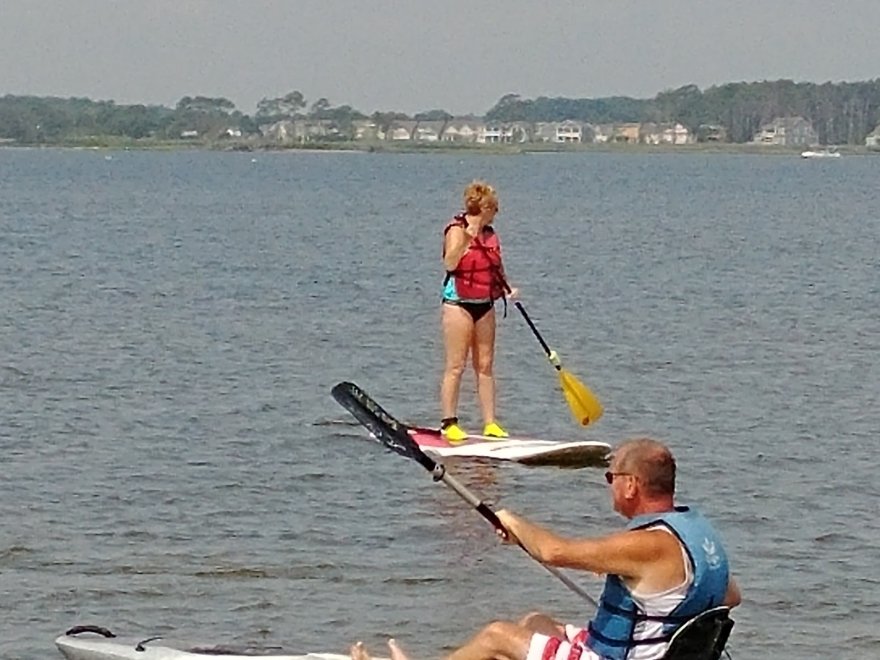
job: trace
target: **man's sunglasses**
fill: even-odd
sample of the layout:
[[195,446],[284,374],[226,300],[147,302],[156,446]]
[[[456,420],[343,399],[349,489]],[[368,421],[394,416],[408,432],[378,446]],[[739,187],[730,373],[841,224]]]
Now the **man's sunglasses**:
[[615,477],[620,476],[633,476],[629,473],[617,472],[606,471],[604,474],[607,484],[611,485],[614,481]]

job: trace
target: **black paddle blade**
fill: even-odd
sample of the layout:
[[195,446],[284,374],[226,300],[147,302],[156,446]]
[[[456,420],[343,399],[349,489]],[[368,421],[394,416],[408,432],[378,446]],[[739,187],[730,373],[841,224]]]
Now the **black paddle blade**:
[[356,384],[349,382],[340,382],[332,388],[331,393],[336,401],[356,418],[358,422],[368,430],[374,439],[396,453],[415,460],[428,470],[433,471],[438,465],[421,450],[404,425],[387,412]]

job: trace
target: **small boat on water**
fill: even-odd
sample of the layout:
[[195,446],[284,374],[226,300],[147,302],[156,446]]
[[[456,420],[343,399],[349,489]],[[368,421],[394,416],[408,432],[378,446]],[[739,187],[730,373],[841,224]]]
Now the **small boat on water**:
[[838,151],[828,148],[824,149],[818,150],[806,150],[801,153],[801,157],[810,159],[817,158],[838,158],[842,155]]
[[[208,660],[213,657],[222,660],[252,660],[261,658],[265,660],[350,660],[350,656],[333,653],[313,653],[291,654],[278,647],[233,647],[207,644],[197,645],[171,642],[157,636],[139,640],[135,638],[119,638],[106,628],[94,625],[74,626],[55,640],[56,645],[67,660]],[[695,616],[680,626],[671,638],[662,660],[720,659],[735,623],[729,616],[730,609],[724,606],[718,606]]]

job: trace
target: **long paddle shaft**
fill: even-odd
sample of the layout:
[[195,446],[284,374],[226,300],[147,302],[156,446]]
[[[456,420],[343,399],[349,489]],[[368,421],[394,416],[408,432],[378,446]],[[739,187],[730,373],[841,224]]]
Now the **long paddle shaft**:
[[514,304],[521,314],[542,347],[550,361],[557,370],[561,370],[561,364],[558,358],[551,349],[542,336],[520,301],[516,300]]
[[557,353],[549,347],[520,301],[516,300],[514,303],[543,349],[548,359],[557,371],[559,375],[561,388],[572,413],[578,423],[585,426],[599,419],[603,413],[603,408],[598,399],[587,386],[563,368]]
[[[425,454],[408,432],[407,427],[389,414],[365,392],[352,382],[342,382],[333,387],[332,394],[335,400],[347,410],[369,431],[373,438],[394,452],[416,461],[432,474],[434,481],[442,481],[470,505],[507,538],[508,533],[494,511],[472,492],[446,471],[445,466]],[[597,602],[569,578],[555,568],[539,562],[545,568],[575,593],[596,607]],[[517,542],[526,553],[532,556],[522,544]]]

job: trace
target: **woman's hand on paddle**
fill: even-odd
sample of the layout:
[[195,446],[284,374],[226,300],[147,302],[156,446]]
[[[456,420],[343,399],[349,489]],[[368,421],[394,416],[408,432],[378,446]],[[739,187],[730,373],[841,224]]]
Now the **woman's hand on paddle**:
[[511,299],[515,299],[519,296],[519,292],[518,288],[514,287],[509,287],[507,294],[507,297]]

